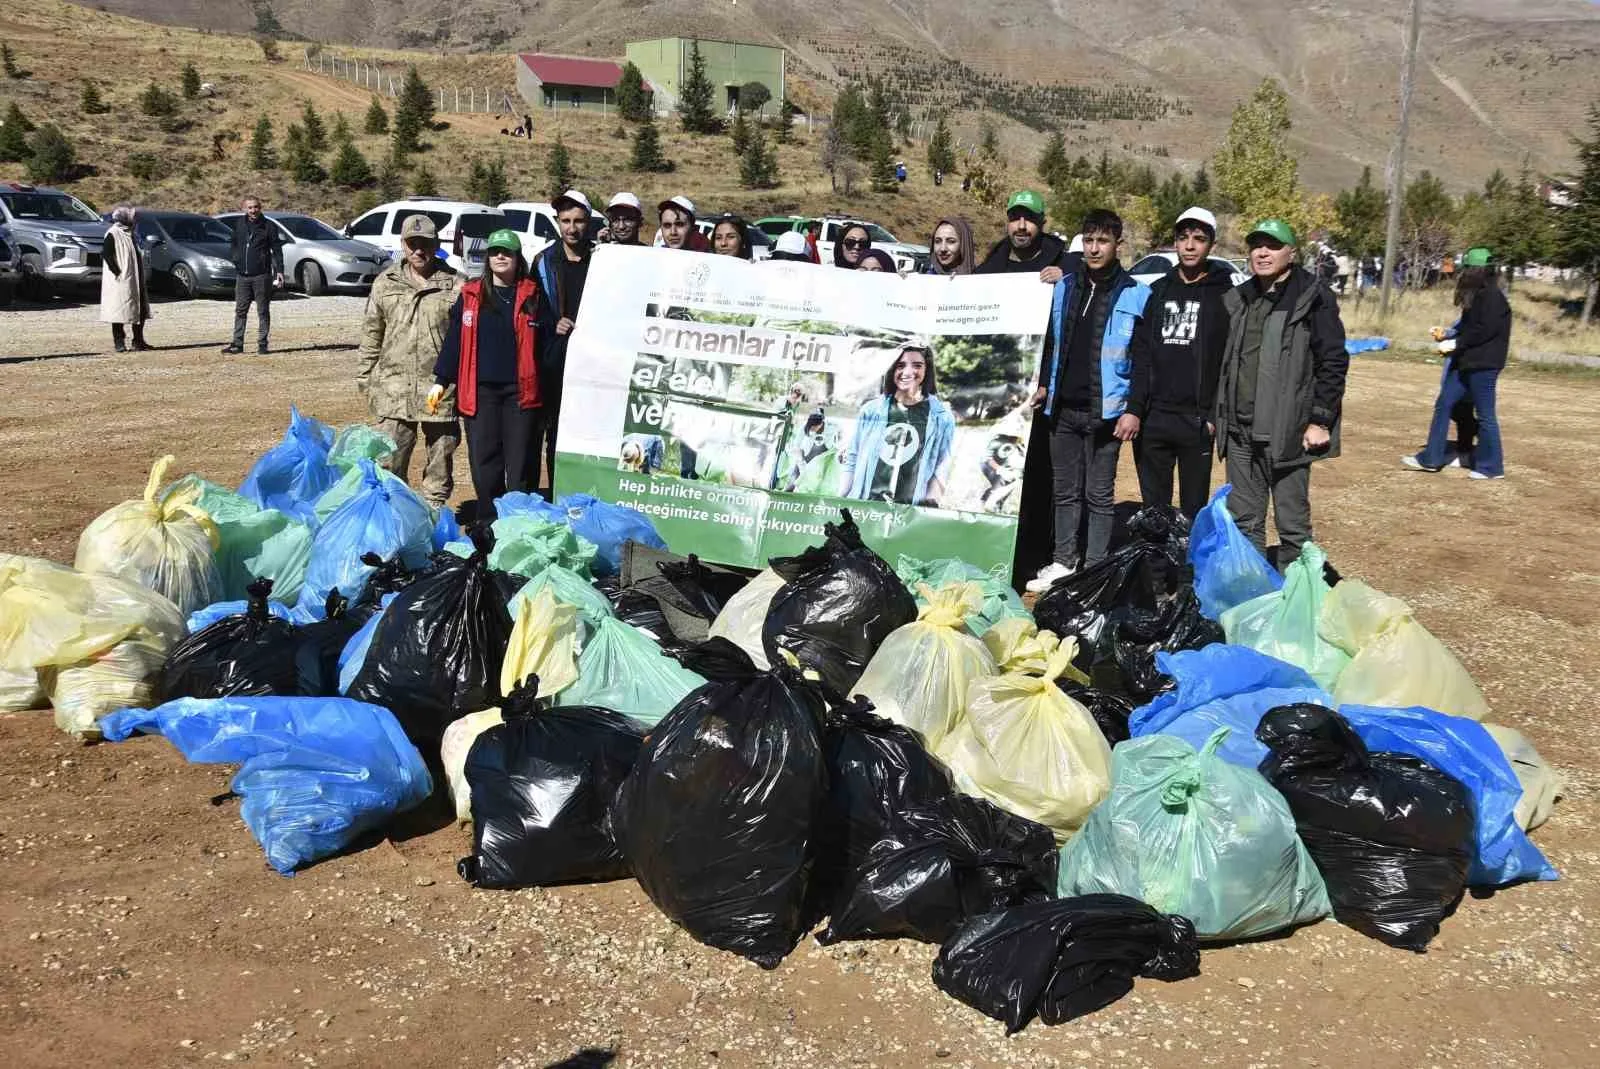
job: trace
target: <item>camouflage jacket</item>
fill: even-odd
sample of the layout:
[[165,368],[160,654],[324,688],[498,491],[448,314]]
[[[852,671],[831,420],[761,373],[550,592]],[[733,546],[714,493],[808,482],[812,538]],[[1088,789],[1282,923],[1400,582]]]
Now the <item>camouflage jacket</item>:
[[413,421],[452,421],[456,418],[454,388],[450,388],[435,413],[429,415],[424,401],[433,383],[433,370],[463,278],[441,261],[426,281],[416,279],[403,260],[396,260],[376,277],[368,300],[363,323],[358,387],[367,397],[371,417]]

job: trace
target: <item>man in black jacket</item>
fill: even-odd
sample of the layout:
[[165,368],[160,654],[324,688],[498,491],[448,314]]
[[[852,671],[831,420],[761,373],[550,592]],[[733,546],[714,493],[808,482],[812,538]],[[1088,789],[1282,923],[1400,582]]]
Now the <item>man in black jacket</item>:
[[1173,235],[1178,264],[1152,285],[1152,294],[1134,337],[1134,368],[1149,375],[1135,378],[1128,409],[1142,420],[1134,451],[1143,505],[1171,506],[1176,466],[1181,511],[1192,521],[1207,501],[1211,475],[1216,387],[1228,334],[1228,317],[1222,301],[1232,286],[1232,271],[1210,259],[1216,232],[1216,216],[1202,207],[1191,207],[1178,217]]
[[[1044,201],[1038,193],[1031,190],[1021,190],[1012,194],[1007,203],[1006,237],[994,246],[975,270],[975,274],[1021,273],[1041,273],[1041,280],[1052,284],[1061,278],[1066,252],[1064,244],[1057,238],[1043,230],[1046,218]],[[1052,270],[1052,277],[1045,277],[1044,272]]]
[[250,195],[242,201],[243,217],[235,223],[230,254],[236,273],[235,314],[232,342],[221,351],[233,355],[242,353],[249,306],[254,302],[258,319],[257,352],[264,355],[269,351],[270,305],[272,291],[283,285],[283,262],[280,238],[275,224],[265,218],[259,198]]
[[1216,427],[1218,451],[1226,461],[1227,480],[1234,488],[1227,505],[1239,527],[1259,551],[1266,552],[1265,517],[1270,498],[1280,542],[1278,565],[1282,569],[1298,558],[1302,545],[1313,537],[1309,492],[1311,463],[1339,454],[1339,424],[1349,360],[1337,301],[1330,289],[1294,263],[1298,241],[1290,225],[1277,218],[1259,222],[1247,237],[1253,278],[1225,295],[1230,325],[1218,386]]
[[550,498],[554,498],[556,448],[567,347],[577,316],[587,278],[593,246],[589,236],[591,209],[587,197],[580,191],[570,189],[553,200],[560,240],[547,247],[533,262],[539,289],[536,350],[543,415],[539,432],[544,444],[534,443],[536,457],[543,452]]

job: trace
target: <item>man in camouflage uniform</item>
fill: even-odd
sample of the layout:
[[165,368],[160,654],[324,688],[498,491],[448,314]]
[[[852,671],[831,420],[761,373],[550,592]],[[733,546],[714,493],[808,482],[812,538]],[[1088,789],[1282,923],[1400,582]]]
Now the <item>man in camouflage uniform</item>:
[[455,390],[452,386],[433,412],[425,402],[433,380],[433,369],[462,280],[456,271],[436,255],[439,245],[436,225],[427,215],[417,214],[406,217],[401,230],[405,253],[376,277],[365,311],[358,388],[368,399],[369,411],[381,431],[393,438],[398,447],[385,466],[405,480],[419,432],[426,448],[420,495],[435,509],[445,505],[453,489],[453,455],[461,439],[455,411]]

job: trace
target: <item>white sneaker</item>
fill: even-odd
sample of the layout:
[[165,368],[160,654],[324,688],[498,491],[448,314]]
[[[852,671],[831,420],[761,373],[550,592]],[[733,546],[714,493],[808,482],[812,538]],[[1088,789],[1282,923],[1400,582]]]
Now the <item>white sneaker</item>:
[[1441,469],[1427,467],[1421,464],[1416,455],[1410,454],[1401,456],[1400,461],[1404,467],[1413,470],[1427,472],[1436,472]]
[[1463,467],[1461,456],[1456,453],[1444,467],[1460,469],[1459,468]]
[[1506,478],[1504,474],[1492,475],[1475,470],[1470,472],[1470,478],[1480,480],[1497,480]]
[[1026,590],[1031,593],[1042,594],[1049,590],[1055,583],[1074,574],[1078,570],[1056,562],[1052,562],[1040,570],[1035,577],[1026,584]]

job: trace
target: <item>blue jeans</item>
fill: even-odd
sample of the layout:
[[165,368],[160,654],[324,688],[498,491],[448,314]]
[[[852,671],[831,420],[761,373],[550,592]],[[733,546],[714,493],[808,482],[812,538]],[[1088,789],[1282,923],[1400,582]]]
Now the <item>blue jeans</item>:
[[1495,389],[1500,369],[1458,370],[1444,378],[1435,406],[1427,445],[1417,459],[1424,467],[1441,468],[1448,460],[1446,453],[1452,411],[1456,404],[1467,397],[1471,398],[1478,422],[1478,440],[1474,455],[1474,469],[1485,475],[1498,476],[1504,474],[1501,436],[1497,418]]

